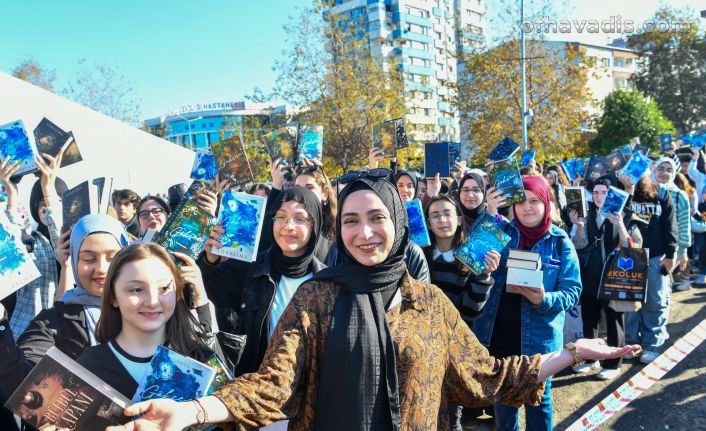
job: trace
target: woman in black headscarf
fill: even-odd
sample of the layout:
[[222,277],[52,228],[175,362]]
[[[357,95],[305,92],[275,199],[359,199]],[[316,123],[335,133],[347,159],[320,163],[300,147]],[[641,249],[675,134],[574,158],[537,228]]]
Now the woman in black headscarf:
[[478,342],[444,294],[436,287],[410,278],[404,266],[403,250],[409,236],[404,206],[393,185],[385,179],[364,177],[350,183],[340,194],[341,210],[337,218],[337,244],[344,252],[344,262],[339,266],[324,270],[299,288],[279,321],[260,369],[256,372],[239,377],[207,397],[186,403],[163,399],[137,403],[124,410],[127,415],[145,414],[143,418],[112,430],[178,429],[196,423],[234,422],[248,428],[264,426],[277,420],[290,419],[289,430],[395,431],[403,429],[448,430],[447,401],[468,406],[500,401],[516,405],[526,402],[537,403],[544,389],[543,379],[578,360],[622,354],[635,350],[635,346],[615,349],[604,346],[601,340],[578,340],[579,347],[541,355],[494,359]]
[[274,240],[270,248],[259,252],[256,261],[252,263],[231,259],[218,263],[221,257],[210,253],[213,246],[220,247],[219,239],[224,231],[220,226],[216,227],[205,247],[205,252],[198,262],[201,269],[207,294],[215,306],[220,329],[227,332],[247,335],[246,344],[242,357],[236,368],[236,375],[254,371],[258,368],[268,344],[268,340],[279,318],[299,286],[325,267],[315,256],[316,243],[321,233],[322,219],[321,205],[315,194],[305,187],[294,186],[284,190],[279,196],[277,204],[273,209],[272,232]]
[[486,191],[485,184],[481,176],[475,173],[468,173],[461,179],[458,190],[458,198],[466,225],[470,230],[475,222],[486,210]]

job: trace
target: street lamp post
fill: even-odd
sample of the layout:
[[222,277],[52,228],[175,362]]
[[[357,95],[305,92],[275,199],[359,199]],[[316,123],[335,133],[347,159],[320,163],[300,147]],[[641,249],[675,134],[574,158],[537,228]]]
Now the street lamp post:
[[521,0],[520,4],[521,10],[520,30],[521,34],[521,79],[522,83],[521,96],[522,110],[521,114],[522,128],[522,147],[523,151],[527,151],[527,107],[526,84],[526,62],[525,35],[522,29],[522,24],[524,21],[524,0]]
[[183,119],[187,122],[189,133],[189,145],[191,150],[195,149],[194,148],[193,136],[192,131],[191,122],[199,120],[203,118],[202,116],[194,117],[196,118],[189,119],[179,114],[174,113],[170,115],[172,116]]

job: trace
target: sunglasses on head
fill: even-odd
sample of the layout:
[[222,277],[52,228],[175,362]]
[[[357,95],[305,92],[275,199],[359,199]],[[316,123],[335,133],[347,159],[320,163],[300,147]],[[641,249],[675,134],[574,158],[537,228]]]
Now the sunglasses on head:
[[346,184],[361,178],[365,178],[376,179],[385,178],[389,177],[392,171],[386,168],[375,168],[370,170],[362,171],[353,171],[343,175],[344,176],[339,177],[338,182],[340,184]]
[[322,167],[318,165],[304,166],[306,165],[300,165],[295,168],[295,170],[297,175],[305,173],[312,173],[320,169]]

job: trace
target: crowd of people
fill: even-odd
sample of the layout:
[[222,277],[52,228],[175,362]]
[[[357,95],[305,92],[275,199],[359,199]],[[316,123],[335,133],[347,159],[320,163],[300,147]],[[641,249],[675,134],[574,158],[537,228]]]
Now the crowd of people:
[[[618,377],[624,355],[648,364],[660,354],[668,338],[670,292],[704,285],[706,274],[706,159],[697,149],[689,159],[668,154],[656,160],[635,186],[626,175],[605,175],[590,182],[580,177],[570,183],[560,164],[532,162],[521,169],[525,200],[508,206],[504,192],[493,188],[483,169],[468,169],[464,161],[453,166],[451,178],[423,177],[417,172],[398,169],[393,158],[389,169],[379,167],[386,157],[371,149],[368,166],[330,180],[318,159],[290,168],[275,160],[270,165],[271,183],[250,185],[242,191],[268,197],[257,258],[252,263],[215,255],[225,229],[216,224],[197,259],[170,252],[142,237],[150,230],[159,232],[186,191],[186,185],[173,186],[163,195],[140,196],[131,190],[114,190],[109,214],[87,215],[63,235],[56,217],[65,185],[58,176],[61,157],[37,159],[41,174],[31,192],[28,210],[37,227],[32,231],[19,212],[17,191],[10,179],[17,166],[5,160],[0,164],[0,181],[8,193],[6,212],[43,275],[4,300],[0,325],[0,395],[4,401],[50,348],[55,346],[130,399],[159,344],[200,361],[215,353],[233,370],[235,379],[209,396],[186,402],[163,399],[136,403],[124,412],[137,418],[115,430],[179,429],[197,424],[232,422],[247,430],[271,426],[294,430],[461,430],[464,419],[484,412],[493,416],[497,430],[519,430],[519,407],[524,407],[527,430],[552,430],[551,376],[569,366],[578,374],[600,369],[596,377],[607,381]],[[613,251],[618,248],[649,248],[648,282],[644,303],[630,311],[598,296],[602,270]],[[485,270],[476,274],[455,258],[454,253],[483,223],[493,223],[510,237],[508,246],[485,254]],[[541,288],[508,285],[506,263],[510,248],[538,253],[543,264]],[[421,247],[410,240],[405,202],[420,199],[432,245]],[[218,216],[220,193],[231,184],[219,178],[188,197],[214,216]],[[566,311],[580,304],[584,337],[565,345],[563,334]],[[619,188],[631,195],[622,213],[604,216],[600,210],[610,186]],[[588,206],[585,218],[567,206],[566,187],[585,187]],[[9,411],[4,410],[4,425],[20,427]],[[244,336],[244,343],[232,343],[232,336]]]

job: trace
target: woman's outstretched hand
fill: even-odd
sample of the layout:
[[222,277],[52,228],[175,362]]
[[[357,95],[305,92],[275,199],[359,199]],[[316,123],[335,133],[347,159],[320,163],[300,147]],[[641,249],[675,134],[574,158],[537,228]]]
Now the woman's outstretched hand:
[[595,339],[578,339],[575,343],[578,348],[580,357],[586,360],[603,360],[616,358],[624,356],[630,353],[634,355],[641,351],[641,347],[638,345],[628,345],[621,347],[617,347],[609,346],[604,339],[597,338]]
[[147,401],[136,403],[126,408],[124,412],[125,416],[134,416],[142,414],[142,418],[129,422],[124,425],[113,426],[106,428],[106,431],[179,431],[185,428],[196,423],[197,410],[194,402],[178,402],[168,399],[156,399]]

